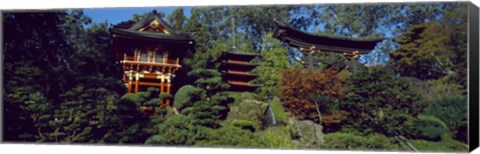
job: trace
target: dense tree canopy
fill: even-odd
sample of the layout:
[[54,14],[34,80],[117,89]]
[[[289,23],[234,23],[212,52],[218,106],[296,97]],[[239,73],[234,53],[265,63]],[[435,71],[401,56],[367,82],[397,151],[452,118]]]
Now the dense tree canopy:
[[[7,12],[3,14],[4,36],[3,52],[4,84],[3,95],[4,141],[15,141],[73,143],[111,143],[216,146],[305,148],[294,125],[299,120],[305,120],[312,124],[321,124],[323,133],[327,133],[324,143],[315,148],[382,149],[410,149],[412,144],[422,150],[432,147],[444,147],[449,150],[464,150],[467,137],[466,128],[467,60],[467,7],[465,3],[444,3],[378,4],[235,6],[176,8],[169,14],[159,11],[156,15],[180,31],[192,33],[195,39],[194,50],[187,51],[181,62],[182,66],[173,80],[172,94],[160,94],[158,89],[153,88],[134,94],[128,93],[122,80],[122,67],[115,63],[115,52],[112,47],[109,22],[95,23],[80,10],[29,12]],[[351,38],[381,36],[385,38],[370,54],[360,57],[360,62],[367,65],[364,69],[358,72],[321,67],[310,69],[298,67],[295,58],[305,55],[300,50],[290,47],[272,36],[275,26],[274,19],[307,33],[332,35]],[[252,72],[259,75],[253,83],[263,85],[257,91],[250,93],[227,92],[229,87],[217,70],[219,64],[216,60],[222,52],[231,50],[260,54],[253,62],[260,65]],[[262,119],[262,113],[269,105],[277,121],[276,125],[269,128],[260,128],[254,119]],[[347,60],[343,54],[321,52],[314,55],[319,59]],[[127,23],[138,22],[149,13],[132,14]],[[159,107],[163,98],[173,98],[172,106]],[[226,116],[232,116],[234,120],[226,120]]]

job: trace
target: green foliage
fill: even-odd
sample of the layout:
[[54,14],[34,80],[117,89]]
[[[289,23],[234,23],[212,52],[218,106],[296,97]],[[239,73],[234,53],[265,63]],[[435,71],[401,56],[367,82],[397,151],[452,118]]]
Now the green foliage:
[[423,24],[413,26],[409,32],[404,33],[397,42],[401,44],[400,48],[390,53],[390,57],[395,61],[397,71],[402,75],[407,76],[411,76],[416,77],[423,80],[432,79],[436,79],[441,77],[445,75],[445,66],[442,64],[448,63],[449,58],[447,52],[449,51],[443,46],[438,46],[439,43],[445,42],[448,37],[444,35],[438,36],[428,36],[428,34],[433,33],[440,33],[438,27],[432,24],[423,23]]
[[430,115],[434,116],[440,119],[446,123],[449,129],[449,130],[454,131],[462,122],[466,122],[467,120],[468,115],[467,111],[467,97],[463,96],[444,96],[439,98],[428,103],[428,105],[423,113],[423,114]]
[[128,93],[124,95],[120,98],[120,101],[125,102],[131,102],[137,105],[141,105],[141,103],[145,101],[142,97],[139,97],[139,96],[132,93]]
[[255,123],[252,122],[247,120],[233,120],[232,123],[233,126],[238,127],[243,129],[248,130],[252,132],[255,132],[258,127],[258,124],[256,127]]
[[196,86],[205,90],[206,90],[207,97],[211,97],[213,94],[225,89],[228,88],[227,84],[223,82],[221,77],[221,73],[216,70],[212,69],[195,69],[197,70],[193,70],[187,74],[189,77],[195,79],[195,82],[194,82]]
[[[180,109],[182,114],[190,117],[197,120],[193,124],[203,126],[215,128],[219,126],[219,120],[225,118],[228,111],[227,104],[229,103],[228,98],[223,92],[222,94],[223,89],[227,84],[223,82],[221,78],[221,74],[217,70],[211,69],[197,69],[199,70],[194,70],[188,73],[188,76],[196,80],[195,83],[197,87],[189,86],[189,85],[182,87],[180,93],[175,97],[179,100],[179,104],[175,105]],[[179,98],[182,97],[186,97],[190,99]]]
[[165,99],[170,98],[172,98],[172,95],[168,93],[161,93],[159,96],[159,98]]
[[160,99],[156,98],[154,99],[152,99],[144,103],[143,105],[148,106],[158,106],[163,103],[162,102]]
[[246,92],[242,93],[237,93],[231,92],[233,93],[229,93],[229,96],[233,98],[235,102],[231,104],[229,104],[229,109],[228,115],[225,120],[227,122],[231,122],[235,120],[247,120],[253,122],[256,126],[260,126],[262,120],[263,114],[266,108],[262,108],[262,103],[256,100],[254,95],[255,94]]
[[198,88],[191,85],[185,85],[178,90],[176,94],[175,94],[173,107],[178,108],[176,109],[181,110],[187,107],[189,107],[193,105],[193,103],[199,100],[204,97],[205,93],[204,95],[205,91],[202,89]]
[[442,140],[438,141],[418,140],[410,140],[410,143],[420,151],[423,152],[467,152],[468,150],[468,146],[461,142],[451,139],[451,135],[447,133],[447,134],[442,135]]
[[169,118],[161,124],[155,126],[157,130],[157,134],[150,137],[145,141],[145,144],[153,144],[174,145],[193,145],[195,142],[195,135],[197,132],[196,127],[192,123],[192,119],[186,116],[180,115],[175,115]]
[[385,136],[381,134],[372,134],[367,136],[363,136],[355,135],[347,133],[333,133],[325,135],[325,142],[321,146],[321,148],[329,149],[350,150],[401,150],[401,147],[400,147],[394,143],[394,139]]
[[219,119],[221,119],[225,113],[227,109],[225,106],[217,105],[213,102],[207,101],[209,102],[201,101],[200,101],[195,103],[192,107],[189,107],[183,110],[181,113],[190,117],[196,121],[192,122],[196,125],[199,125],[207,127],[214,127],[212,128],[218,127],[219,123]]
[[468,7],[464,4],[452,3],[442,12],[446,16],[435,22],[429,22],[425,21],[412,25],[409,31],[402,34],[396,42],[400,44],[399,48],[389,54],[398,73],[403,76],[409,76],[416,77],[423,80],[436,79],[447,76],[453,79],[449,81],[449,83],[461,85],[465,90],[466,63],[466,30],[467,14],[464,10]]
[[230,125],[223,125],[221,128],[213,130],[208,131],[208,136],[207,134],[205,140],[198,141],[197,140],[196,145],[201,146],[206,146],[213,147],[217,146],[226,147],[245,147],[243,148],[250,147],[248,148],[254,147],[258,147],[259,145],[263,145],[262,141],[259,141],[257,136],[249,130],[245,130],[241,128]]
[[418,134],[414,137],[417,138],[429,140],[433,140],[436,141],[441,140],[441,136],[447,132],[448,130],[447,125],[442,121],[432,116],[420,115],[419,115],[417,120],[414,123],[415,128],[416,126],[416,131],[418,131]]
[[255,82],[263,85],[260,87],[258,95],[262,99],[270,99],[277,94],[276,88],[280,79],[280,71],[289,67],[290,63],[288,59],[288,48],[282,46],[281,42],[272,37],[273,33],[269,33],[263,37],[263,42],[261,45],[261,61],[257,67],[253,71],[259,75]]
[[172,27],[178,30],[181,30],[183,27],[184,23],[186,19],[184,12],[182,8],[176,8],[171,14],[167,16],[167,19],[170,23]]
[[294,142],[293,143],[292,138],[290,130],[288,126],[284,127],[271,127],[261,132],[259,132],[259,136],[260,140],[264,143],[263,147],[268,148],[275,148],[288,149],[292,149],[301,147],[300,143]]
[[104,126],[106,130],[100,142],[111,143],[139,143],[144,142],[149,135],[149,132],[145,129],[149,127],[148,118],[139,108],[139,103],[131,100],[135,100],[138,101],[139,97],[131,93],[127,93],[118,101],[114,103],[114,107],[109,113]]
[[[403,130],[397,129],[398,125],[404,124],[408,117],[417,115],[421,109],[417,109],[420,96],[413,88],[411,88],[405,80],[395,76],[392,72],[377,68],[373,68],[371,69],[365,69],[354,74],[347,79],[346,84],[346,96],[344,100],[341,104],[341,109],[349,112],[349,117],[348,121],[351,126],[361,132],[376,132],[383,133],[387,135],[394,135]],[[387,128],[383,125],[392,126]]]
[[270,107],[271,107],[274,114],[274,116],[277,122],[280,122],[285,121],[291,116],[284,107],[282,102],[281,102],[279,98],[275,97],[274,98],[273,100],[269,102]]

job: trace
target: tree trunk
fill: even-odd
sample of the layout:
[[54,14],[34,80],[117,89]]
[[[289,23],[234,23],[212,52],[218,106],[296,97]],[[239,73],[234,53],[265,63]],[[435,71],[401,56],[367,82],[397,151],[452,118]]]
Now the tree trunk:
[[314,101],[316,109],[318,116],[320,126],[322,122],[321,115],[321,114],[318,103],[315,99]]

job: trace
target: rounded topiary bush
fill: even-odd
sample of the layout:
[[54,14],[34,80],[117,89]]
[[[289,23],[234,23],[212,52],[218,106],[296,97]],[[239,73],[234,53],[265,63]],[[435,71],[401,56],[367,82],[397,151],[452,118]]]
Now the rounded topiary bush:
[[168,93],[161,93],[159,96],[159,98],[165,99],[170,98],[172,98],[172,95]]
[[200,96],[205,92],[205,91],[199,88],[195,87],[191,85],[186,85],[182,87],[181,87],[176,93],[174,97],[174,102],[172,106],[173,107],[179,110],[181,110],[187,107],[193,106],[193,102],[195,102],[199,100],[200,99],[195,97]]
[[445,96],[440,98],[433,101],[429,102],[428,106],[424,110],[423,114],[427,115],[431,115],[440,119],[445,122],[450,130],[453,131],[457,128],[460,123],[468,121],[467,120],[468,115],[467,106],[467,97],[463,96]]
[[158,105],[162,104],[161,100],[157,98],[153,99],[152,99],[144,103],[144,105],[149,106],[160,106]]
[[139,97],[136,95],[132,93],[128,93],[124,95],[119,99],[122,101],[127,102],[131,102],[137,105],[141,105],[145,100],[143,98]]
[[419,115],[415,121],[414,124],[416,127],[416,138],[430,140],[437,141],[441,140],[441,136],[448,131],[448,127],[447,126],[444,122],[439,119],[432,116],[423,115]]

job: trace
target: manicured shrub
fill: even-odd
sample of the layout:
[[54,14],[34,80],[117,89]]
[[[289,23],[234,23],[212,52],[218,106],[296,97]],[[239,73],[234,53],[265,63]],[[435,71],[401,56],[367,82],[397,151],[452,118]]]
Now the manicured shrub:
[[230,122],[230,123],[235,120],[247,120],[252,122],[259,126],[261,125],[264,112],[266,108],[266,103],[262,103],[258,101],[257,102],[251,93],[241,93],[236,95],[230,94],[230,95],[235,101],[234,103],[230,104],[229,105],[229,111],[225,120],[226,122]]
[[161,93],[159,96],[159,98],[166,99],[166,98],[170,98],[173,96],[171,94],[167,93]]
[[373,133],[375,132],[382,133],[388,136],[396,135],[392,133],[401,131],[402,126],[408,118],[407,116],[415,116],[419,114],[419,110],[418,105],[420,97],[419,93],[409,85],[407,81],[397,76],[391,71],[380,68],[373,68],[369,69],[364,69],[350,76],[346,81],[346,96],[340,105],[341,110],[349,111],[348,124],[352,127],[364,133]]
[[209,133],[206,135],[204,140],[199,141],[194,145],[202,146],[206,146],[210,147],[214,146],[229,147],[242,147],[247,148],[258,147],[264,145],[260,139],[259,141],[258,136],[257,136],[253,133],[250,131],[239,128],[232,125],[224,124],[221,128],[217,129],[210,129],[206,132]]
[[175,145],[192,145],[196,142],[194,137],[197,132],[196,127],[192,125],[192,119],[186,116],[180,115],[175,115],[164,121],[165,122],[156,126],[157,130],[157,134],[150,137],[145,141],[145,144],[154,144]]
[[146,100],[132,93],[128,93],[124,95],[119,99],[122,101],[131,102],[137,105],[141,105],[141,103],[142,103]]
[[467,108],[467,97],[463,96],[445,96],[428,103],[428,105],[424,110],[423,114],[430,115],[436,117],[445,122],[445,123],[451,131],[455,131],[459,125],[460,123],[468,121],[467,120],[468,115]]
[[272,110],[274,114],[275,119],[277,122],[281,122],[287,120],[290,116],[289,114],[283,106],[283,104],[280,100],[279,98],[275,97],[269,104],[272,109]]
[[441,140],[441,136],[448,131],[448,128],[444,122],[439,119],[432,116],[423,115],[419,115],[416,120],[415,119],[414,125],[416,128],[416,134],[411,137],[413,138],[431,140],[432,140],[436,141]]
[[160,99],[156,98],[154,99],[152,99],[144,103],[144,105],[149,106],[153,106],[157,107],[162,103]]
[[252,122],[247,120],[234,120],[233,122],[232,120],[232,125],[246,130],[251,130],[249,131],[254,132],[256,131],[256,127],[257,127],[259,126],[254,126],[256,125]]
[[185,108],[188,107],[193,106],[193,103],[199,100],[201,98],[197,98],[197,96],[202,96],[205,91],[199,88],[195,87],[191,85],[185,85],[178,90],[174,97],[174,100],[173,107],[177,108],[180,111]]
[[292,141],[292,138],[289,126],[281,126],[279,127],[271,127],[263,131],[259,132],[259,137],[262,142],[260,142],[265,144],[261,147],[270,148],[280,148],[284,149],[301,148],[300,142],[296,142]]

